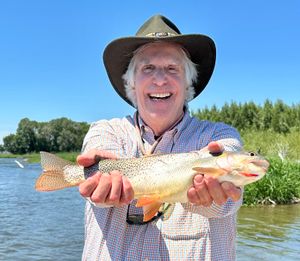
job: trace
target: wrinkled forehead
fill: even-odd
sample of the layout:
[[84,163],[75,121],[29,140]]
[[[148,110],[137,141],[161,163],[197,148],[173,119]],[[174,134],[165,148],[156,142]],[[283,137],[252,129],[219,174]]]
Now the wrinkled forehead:
[[134,55],[137,63],[142,63],[142,64],[151,62],[151,61],[163,59],[169,62],[177,64],[182,64],[182,63],[184,59],[184,51],[181,45],[175,43],[165,42],[157,42],[153,43],[145,44],[136,50]]

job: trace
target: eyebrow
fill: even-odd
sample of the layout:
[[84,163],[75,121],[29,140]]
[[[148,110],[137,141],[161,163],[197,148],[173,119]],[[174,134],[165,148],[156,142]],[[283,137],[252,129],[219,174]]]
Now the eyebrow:
[[[138,60],[137,63],[138,65],[151,64],[151,63],[150,59],[144,58],[142,58]],[[181,66],[182,64],[179,59],[172,59],[172,61],[168,62],[168,66],[169,65]]]

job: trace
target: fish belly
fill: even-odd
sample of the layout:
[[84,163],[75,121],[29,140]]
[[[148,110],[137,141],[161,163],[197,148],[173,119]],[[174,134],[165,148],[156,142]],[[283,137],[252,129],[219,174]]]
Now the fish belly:
[[193,182],[193,178],[195,174],[193,170],[187,167],[183,168],[182,169],[182,165],[180,168],[172,168],[168,170],[160,169],[152,169],[150,173],[146,172],[141,172],[137,175],[133,176],[129,179],[132,185],[135,194],[135,198],[146,197],[156,198],[160,201],[169,203],[182,202],[182,203],[187,202],[187,191],[191,186]]

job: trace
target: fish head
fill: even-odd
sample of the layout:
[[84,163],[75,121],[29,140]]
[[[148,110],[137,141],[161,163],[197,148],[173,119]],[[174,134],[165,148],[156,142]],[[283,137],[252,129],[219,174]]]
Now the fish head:
[[256,154],[252,152],[225,152],[220,156],[218,157],[217,161],[217,165],[222,169],[227,171],[227,175],[231,176],[228,181],[233,181],[236,185],[241,186],[254,182],[260,179],[265,175],[267,171],[269,166],[269,162],[261,156]]

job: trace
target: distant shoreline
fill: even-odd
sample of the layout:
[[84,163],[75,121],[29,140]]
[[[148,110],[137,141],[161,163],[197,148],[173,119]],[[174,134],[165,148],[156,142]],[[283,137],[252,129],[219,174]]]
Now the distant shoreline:
[[[0,158],[11,158],[20,159],[24,159],[30,163],[39,163],[40,161],[40,153],[19,154],[6,153],[0,153]],[[80,154],[79,150],[78,152],[63,152],[55,153],[56,155],[72,162],[76,162],[76,157]]]

